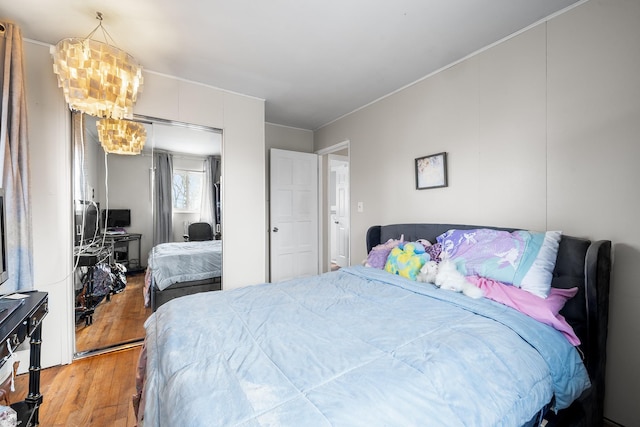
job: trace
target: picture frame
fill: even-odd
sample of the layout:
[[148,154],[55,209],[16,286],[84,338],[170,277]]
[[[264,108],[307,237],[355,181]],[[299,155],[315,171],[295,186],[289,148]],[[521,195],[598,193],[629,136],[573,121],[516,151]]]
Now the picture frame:
[[444,152],[434,154],[421,157],[415,159],[415,165],[416,187],[417,190],[448,187],[447,176],[447,153]]

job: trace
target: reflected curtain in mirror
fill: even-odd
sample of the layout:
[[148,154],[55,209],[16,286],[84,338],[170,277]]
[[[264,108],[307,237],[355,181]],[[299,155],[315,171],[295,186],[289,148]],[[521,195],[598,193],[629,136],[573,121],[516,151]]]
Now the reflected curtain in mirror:
[[0,105],[0,164],[2,183],[5,193],[5,201],[7,232],[7,257],[9,277],[5,285],[5,291],[33,289],[32,245],[29,182],[29,167],[25,81],[23,57],[22,36],[20,28],[10,22],[0,22],[0,57],[3,65],[0,69],[0,82],[2,86],[2,101]]
[[172,155],[164,152],[158,152],[154,154],[154,186],[153,190],[154,210],[154,225],[153,242],[154,246],[158,244],[172,241],[172,194],[173,164]]

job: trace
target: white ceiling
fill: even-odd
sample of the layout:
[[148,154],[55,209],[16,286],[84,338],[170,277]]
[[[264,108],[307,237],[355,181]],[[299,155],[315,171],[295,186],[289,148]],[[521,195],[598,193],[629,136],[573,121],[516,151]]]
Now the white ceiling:
[[134,56],[145,69],[264,99],[266,103],[266,122],[313,130],[471,54],[580,1],[577,0],[219,0],[3,0],[0,6],[0,18],[12,19],[22,30],[24,38],[54,44],[66,37],[85,37],[97,24],[95,11],[103,12],[103,24],[118,46]]

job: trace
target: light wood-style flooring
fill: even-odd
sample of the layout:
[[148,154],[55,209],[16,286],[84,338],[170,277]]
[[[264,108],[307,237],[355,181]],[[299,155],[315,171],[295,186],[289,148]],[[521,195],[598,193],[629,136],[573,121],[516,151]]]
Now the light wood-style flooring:
[[[131,399],[135,392],[135,376],[141,344],[124,350],[114,351],[74,360],[71,364],[41,370],[41,385],[40,390],[43,395],[43,403],[40,410],[40,425],[50,427],[58,426],[73,427],[133,427],[136,423]],[[107,348],[119,344],[144,339],[144,322],[152,312],[150,308],[145,308],[143,298],[144,272],[127,276],[127,286],[123,292],[111,296],[111,301],[104,300],[96,307],[92,324],[87,326],[84,321],[76,324],[76,351],[80,352]],[[22,401],[28,393],[28,373],[16,377],[16,390],[11,397],[12,402]]]
[[144,322],[152,312],[151,308],[144,307],[143,289],[144,285],[144,273],[138,273],[127,276],[127,285],[124,291],[118,294],[112,295],[110,301],[104,300],[97,306],[93,315],[93,323],[87,326],[83,320],[76,324],[76,352],[81,352],[103,348],[144,338]]
[[[75,360],[72,364],[45,369],[41,371],[41,385],[40,390],[43,395],[43,402],[39,412],[40,426],[47,427],[132,427],[136,424],[131,398],[135,393],[135,378],[140,346],[128,349]],[[12,402],[24,400],[28,392],[28,374],[21,374],[16,379],[16,389],[11,398]]]

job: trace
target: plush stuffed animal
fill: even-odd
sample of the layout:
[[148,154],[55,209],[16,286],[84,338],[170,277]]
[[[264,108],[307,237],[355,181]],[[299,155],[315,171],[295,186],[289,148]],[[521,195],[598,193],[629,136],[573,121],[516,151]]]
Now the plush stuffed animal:
[[436,276],[435,285],[441,288],[458,292],[460,292],[472,298],[480,298],[484,296],[483,290],[468,282],[463,274],[458,271],[454,261],[447,259],[443,259],[438,265],[438,271]]
[[462,293],[472,298],[480,298],[484,296],[483,290],[468,282],[464,276],[457,269],[455,263],[451,259],[446,259],[437,264],[435,261],[430,261],[424,264],[417,276],[417,281],[432,283],[442,289],[450,290]]
[[416,280],[420,282],[431,283],[435,283],[436,277],[438,270],[438,265],[436,261],[430,260],[424,264],[417,275]]
[[430,259],[424,248],[421,244],[414,242],[406,242],[392,249],[390,253],[384,268],[387,272],[411,279],[412,280],[416,280],[419,272],[424,263]]
[[425,239],[418,239],[416,242],[421,244],[425,249],[431,246],[432,246],[431,242]]

